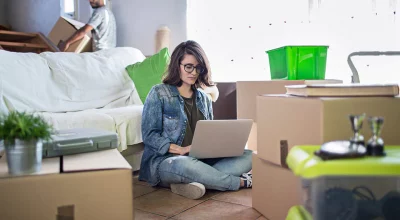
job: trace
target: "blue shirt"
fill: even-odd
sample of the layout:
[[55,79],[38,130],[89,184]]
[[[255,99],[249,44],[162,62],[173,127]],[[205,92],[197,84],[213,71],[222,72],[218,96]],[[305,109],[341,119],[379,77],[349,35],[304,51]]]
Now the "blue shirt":
[[[147,97],[144,105],[142,117],[142,135],[144,146],[144,152],[142,158],[139,176],[139,180],[146,181],[154,186],[160,182],[160,178],[158,174],[158,169],[161,162],[167,158],[175,155],[168,152],[171,144],[181,145],[185,136],[186,127],[188,123],[187,117],[184,111],[184,100],[180,95],[176,86],[164,84],[159,84],[152,88]],[[212,120],[213,118],[212,103],[208,96],[203,92],[196,89],[196,106],[203,115],[206,120]]]

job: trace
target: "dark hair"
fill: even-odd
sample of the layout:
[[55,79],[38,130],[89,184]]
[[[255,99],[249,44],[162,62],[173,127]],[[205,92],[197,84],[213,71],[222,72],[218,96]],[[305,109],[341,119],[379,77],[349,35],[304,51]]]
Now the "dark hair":
[[200,88],[202,84],[209,87],[214,85],[211,79],[211,71],[208,59],[204,51],[198,43],[191,40],[187,40],[189,41],[183,42],[176,47],[171,56],[169,66],[168,64],[168,69],[162,83],[173,85],[179,87],[182,85],[182,81],[180,77],[180,66],[181,62],[186,54],[192,55],[196,58],[197,62],[205,68],[204,73],[200,73],[195,83],[195,87]]

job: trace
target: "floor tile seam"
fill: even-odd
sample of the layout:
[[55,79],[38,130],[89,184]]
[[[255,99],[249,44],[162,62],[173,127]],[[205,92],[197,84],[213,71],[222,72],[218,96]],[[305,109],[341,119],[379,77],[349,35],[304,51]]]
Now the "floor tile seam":
[[168,218],[170,217],[166,216],[156,213],[154,213],[147,211],[137,208],[133,208],[139,210],[146,213],[156,215],[162,217]]
[[179,215],[179,214],[183,214],[182,213],[194,208],[197,206],[199,206],[199,205],[208,201],[212,199],[210,198],[207,199],[195,205],[180,212],[170,217],[171,218],[172,218]]
[[215,197],[209,198],[216,201],[218,201],[232,204],[239,205],[252,208],[252,206],[250,206],[238,203],[226,201],[214,198]]
[[231,204],[243,206],[249,208],[254,208],[251,206],[249,206],[241,204],[230,202],[219,200],[213,198],[209,198],[212,200],[226,203]]
[[156,190],[149,192],[139,196],[133,198],[134,200],[146,195],[153,193],[159,190],[160,189],[156,189]]
[[137,185],[146,186],[153,187],[151,185],[145,182],[134,182],[133,185]]

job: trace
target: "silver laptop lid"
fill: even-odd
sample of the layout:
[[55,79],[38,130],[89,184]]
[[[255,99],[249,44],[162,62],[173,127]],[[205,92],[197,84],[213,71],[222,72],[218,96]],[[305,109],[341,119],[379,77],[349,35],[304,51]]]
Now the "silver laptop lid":
[[210,158],[231,157],[240,156],[243,154],[252,126],[253,120],[249,119],[239,119],[235,120],[201,120],[197,122],[195,131],[189,156],[200,159],[203,158]]

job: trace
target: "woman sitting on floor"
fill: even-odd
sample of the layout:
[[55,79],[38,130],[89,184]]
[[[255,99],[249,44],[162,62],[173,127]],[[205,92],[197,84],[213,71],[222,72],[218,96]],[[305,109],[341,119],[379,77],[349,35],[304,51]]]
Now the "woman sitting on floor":
[[153,87],[149,93],[145,102],[142,117],[142,134],[145,147],[140,170],[139,180],[146,181],[155,186],[170,187],[174,193],[193,199],[197,199],[203,196],[206,188],[223,191],[230,190],[239,190],[239,188],[250,188],[252,184],[252,176],[249,172],[251,168],[251,150],[245,150],[243,155],[238,157],[205,159],[197,159],[187,156],[190,151],[191,144],[197,120],[213,120],[212,104],[210,98],[198,88],[214,86],[211,80],[211,72],[208,60],[203,50],[199,44],[193,41],[187,41],[178,45],[172,54],[166,77],[163,79],[163,83]]

